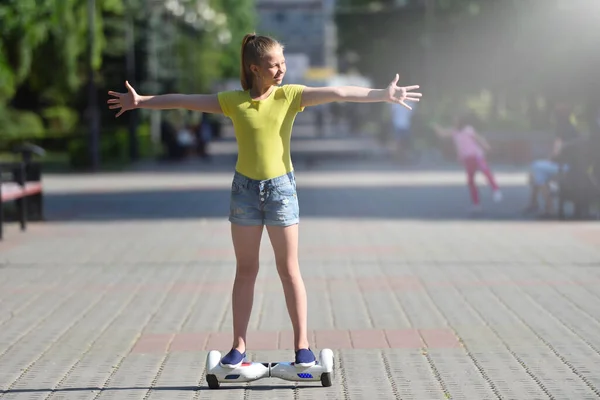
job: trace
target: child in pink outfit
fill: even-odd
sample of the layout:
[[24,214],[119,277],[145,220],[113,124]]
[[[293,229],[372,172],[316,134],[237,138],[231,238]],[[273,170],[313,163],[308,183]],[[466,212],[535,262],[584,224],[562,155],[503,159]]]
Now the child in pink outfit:
[[481,171],[484,175],[493,191],[493,197],[496,202],[500,201],[502,197],[500,190],[488,165],[485,158],[485,152],[491,148],[486,140],[477,133],[474,128],[468,117],[461,117],[458,120],[454,129],[445,130],[438,126],[434,126],[435,131],[440,137],[453,139],[457,153],[458,160],[462,163],[465,168],[472,203],[474,211],[480,211],[480,205],[479,192],[475,182],[475,176],[477,171]]

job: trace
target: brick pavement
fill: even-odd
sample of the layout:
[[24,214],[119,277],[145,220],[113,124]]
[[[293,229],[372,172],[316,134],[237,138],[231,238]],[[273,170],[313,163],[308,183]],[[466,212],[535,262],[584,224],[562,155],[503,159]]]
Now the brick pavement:
[[[469,218],[465,212],[467,194],[460,171],[404,171],[379,163],[345,165],[322,164],[316,169],[298,169],[298,183],[302,212],[301,235],[301,263],[309,294],[309,325],[313,348],[333,348],[339,373],[331,389],[270,379],[208,391],[203,376],[206,351],[215,348],[226,352],[230,343],[231,320],[229,299],[234,262],[226,217],[230,173],[198,165],[201,172],[192,174],[194,162],[179,169],[147,166],[131,173],[86,176],[47,176],[47,223],[34,223],[25,235],[10,225],[0,249],[0,399],[266,399],[370,399],[600,399],[600,240],[600,227],[594,222],[523,221],[516,212],[526,197],[523,174],[507,170],[497,174],[507,196],[502,205],[491,205],[489,193],[482,191],[489,211],[478,219]],[[290,326],[266,234],[261,251],[262,264],[249,331],[250,357],[258,361],[284,361],[292,358]]]

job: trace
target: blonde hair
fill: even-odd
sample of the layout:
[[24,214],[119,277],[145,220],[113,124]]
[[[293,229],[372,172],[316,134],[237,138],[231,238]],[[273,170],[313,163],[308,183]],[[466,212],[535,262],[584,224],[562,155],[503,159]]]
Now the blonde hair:
[[267,55],[269,51],[278,46],[283,49],[283,46],[276,40],[267,36],[256,35],[255,33],[251,33],[245,35],[242,41],[241,50],[241,68],[240,79],[243,90],[251,89],[253,84],[253,79],[252,72],[250,68],[252,64],[258,65],[262,59]]

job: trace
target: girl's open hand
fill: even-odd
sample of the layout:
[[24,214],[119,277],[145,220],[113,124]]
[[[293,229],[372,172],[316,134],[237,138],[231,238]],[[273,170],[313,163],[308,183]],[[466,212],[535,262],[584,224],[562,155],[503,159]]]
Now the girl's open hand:
[[397,86],[399,78],[399,74],[396,74],[394,79],[387,88],[387,96],[386,101],[400,104],[411,110],[413,109],[405,103],[408,101],[419,102],[422,95],[421,93],[410,92],[413,90],[419,89],[419,85],[408,86],[406,87],[401,87]]
[[120,108],[120,110],[115,117],[118,117],[126,111],[131,110],[136,108],[139,102],[140,97],[131,85],[126,81],[125,84],[127,89],[127,93],[122,93],[111,91],[108,92],[108,94],[114,97],[108,100],[107,103],[110,109],[116,109]]

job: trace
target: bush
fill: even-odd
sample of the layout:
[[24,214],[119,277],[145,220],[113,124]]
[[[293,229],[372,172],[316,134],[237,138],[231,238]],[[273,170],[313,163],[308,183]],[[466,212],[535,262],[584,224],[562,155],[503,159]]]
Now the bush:
[[[129,131],[125,128],[120,128],[110,133],[104,132],[100,138],[100,161],[102,165],[113,164],[126,164],[129,160]],[[88,136],[74,138],[69,141],[68,148],[69,157],[71,166],[75,168],[86,168],[91,166],[91,160],[89,152]],[[149,126],[145,124],[139,127],[137,136],[138,142],[139,157],[142,158],[154,157],[154,145],[151,138]]]
[[77,111],[71,108],[64,106],[53,106],[45,109],[42,113],[47,122],[49,131],[56,132],[61,132],[65,134],[73,132],[78,123],[79,117]]
[[19,111],[11,109],[4,109],[0,108],[0,138],[12,138],[26,135],[30,137],[36,137],[43,136],[45,130],[42,118],[36,113],[29,111]]
[[[121,131],[114,134],[105,136],[101,134],[99,145],[99,156],[101,164],[109,164],[125,162],[128,156],[127,151],[127,138]],[[75,168],[87,168],[91,166],[91,160],[89,148],[89,138],[87,136],[75,138],[70,140],[68,146],[70,165]]]

